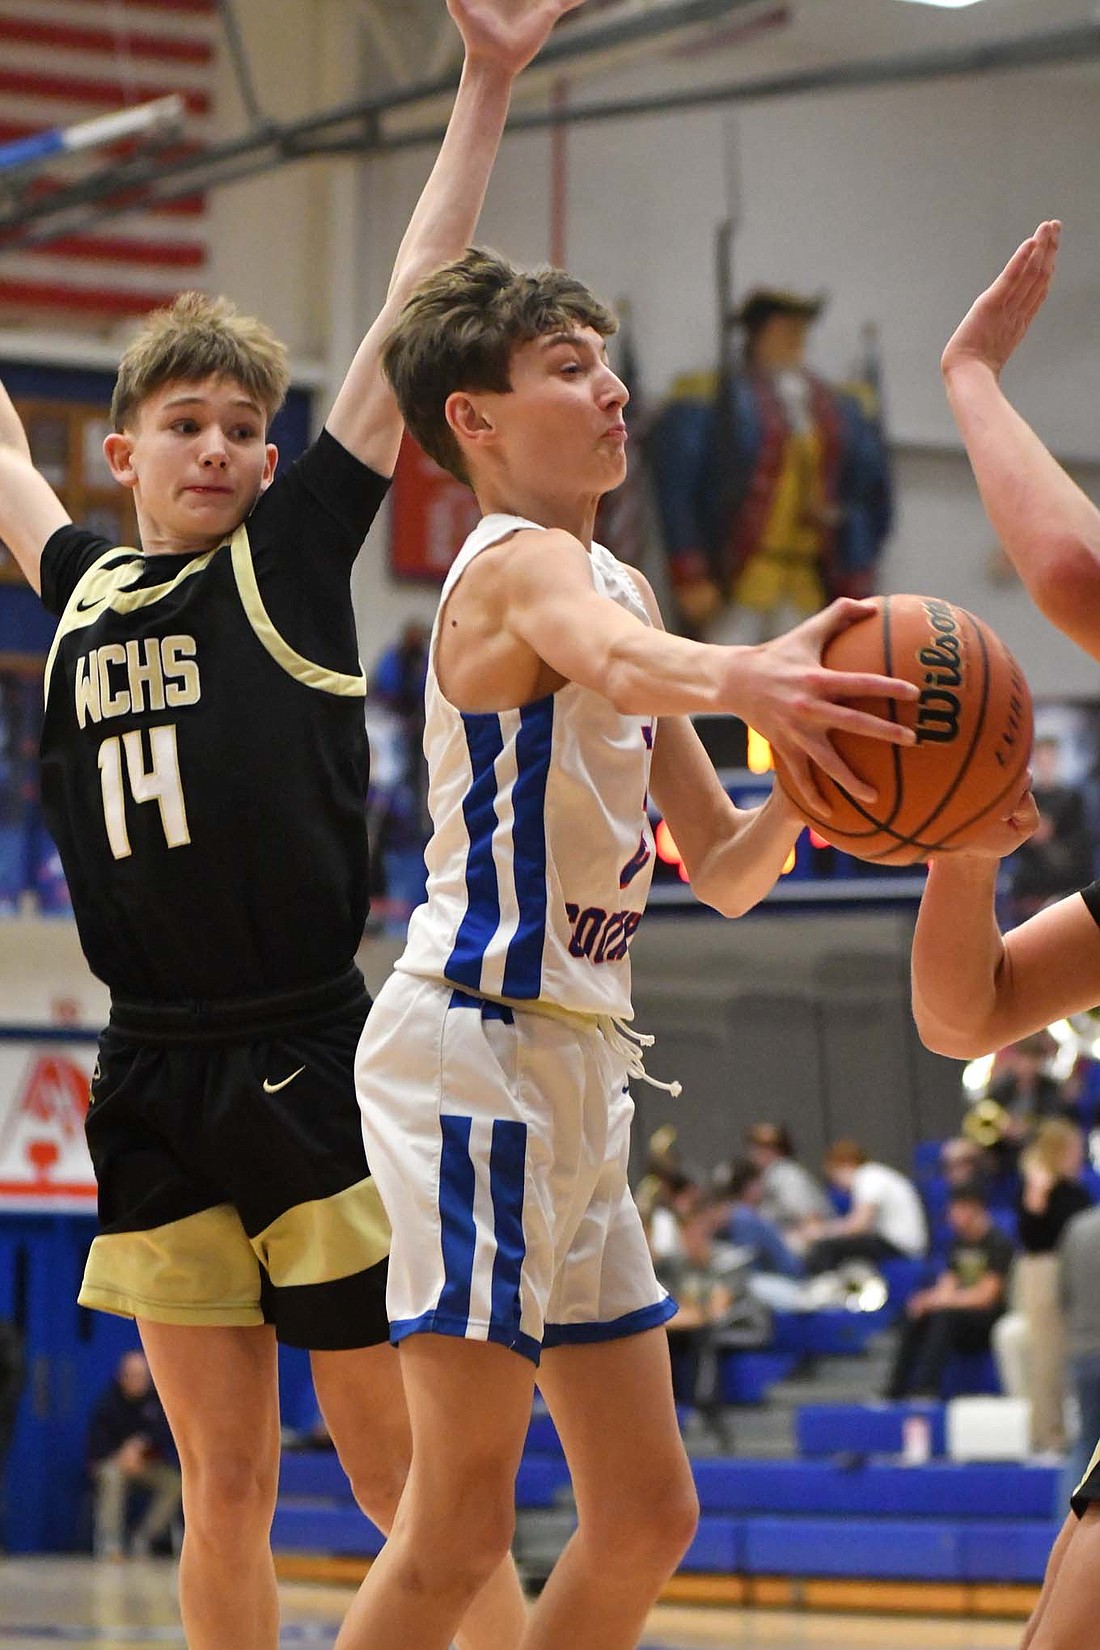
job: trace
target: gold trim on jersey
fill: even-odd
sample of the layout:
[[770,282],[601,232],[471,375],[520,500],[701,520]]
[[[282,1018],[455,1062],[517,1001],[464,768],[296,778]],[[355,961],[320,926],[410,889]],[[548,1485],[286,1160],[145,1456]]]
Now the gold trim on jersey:
[[368,1177],[336,1194],[298,1204],[283,1213],[252,1239],[252,1245],[276,1287],[324,1284],[353,1275],[382,1261],[390,1251],[390,1226],[374,1181]]
[[366,676],[345,674],[320,666],[294,651],[275,627],[263,603],[255,573],[246,524],[242,523],[231,539],[232,563],[239,593],[246,615],[260,643],[279,666],[294,679],[313,689],[344,697],[366,697]]
[[[143,570],[146,559],[137,549],[121,546],[106,552],[84,573],[74,589],[61,617],[46,663],[44,679],[44,695],[48,699],[52,670],[60,643],[65,636],[94,623],[106,609],[124,614],[149,606],[163,598],[187,579],[205,569],[218,551],[210,551],[191,560],[170,580],[161,584],[137,588],[130,588]],[[107,565],[119,555],[129,558],[115,566]]]
[[251,1326],[264,1322],[260,1301],[260,1274],[256,1257],[236,1209],[225,1203],[148,1230],[99,1235],[92,1242],[78,1299],[81,1305],[121,1315],[177,1324]]

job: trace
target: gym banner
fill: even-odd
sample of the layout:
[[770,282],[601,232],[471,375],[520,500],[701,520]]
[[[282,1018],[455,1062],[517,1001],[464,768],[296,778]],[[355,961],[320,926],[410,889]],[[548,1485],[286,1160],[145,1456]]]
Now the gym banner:
[[0,1211],[65,1212],[95,1211],[95,1182],[84,1136],[84,1121],[97,1052],[95,1038],[36,1039],[30,1031],[25,1038],[0,1040]]

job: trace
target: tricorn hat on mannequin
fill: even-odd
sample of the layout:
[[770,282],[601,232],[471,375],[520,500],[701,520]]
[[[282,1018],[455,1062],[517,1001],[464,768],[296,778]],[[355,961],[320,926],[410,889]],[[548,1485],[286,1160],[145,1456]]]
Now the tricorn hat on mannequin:
[[826,303],[826,294],[804,295],[778,288],[758,287],[750,291],[736,312],[735,320],[750,333],[758,330],[775,314],[797,315],[811,322],[818,317]]

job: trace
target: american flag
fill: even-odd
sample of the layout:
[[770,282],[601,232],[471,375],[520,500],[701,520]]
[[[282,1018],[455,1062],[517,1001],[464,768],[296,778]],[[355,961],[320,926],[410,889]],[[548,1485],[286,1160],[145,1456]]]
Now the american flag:
[[[0,144],[127,109],[176,92],[184,98],[189,149],[206,140],[211,122],[218,39],[217,0],[0,0]],[[0,234],[0,323],[14,319],[96,322],[143,314],[186,286],[201,285],[206,259],[206,196],[198,193],[31,246],[5,248]],[[131,154],[134,139],[35,171],[22,185],[33,198]],[[165,156],[180,156],[188,150],[177,142]]]

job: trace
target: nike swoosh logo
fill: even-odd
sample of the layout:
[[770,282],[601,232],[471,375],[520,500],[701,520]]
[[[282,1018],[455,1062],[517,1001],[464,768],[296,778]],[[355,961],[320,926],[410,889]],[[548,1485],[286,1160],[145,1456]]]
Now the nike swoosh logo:
[[94,608],[101,607],[105,604],[106,598],[98,596],[87,600],[82,600],[77,603],[76,607],[76,611],[82,614],[93,610]]
[[272,1094],[277,1092],[289,1085],[306,1069],[304,1065],[289,1076],[278,1083],[272,1083],[269,1079],[265,1079],[262,1086],[265,1093]]

